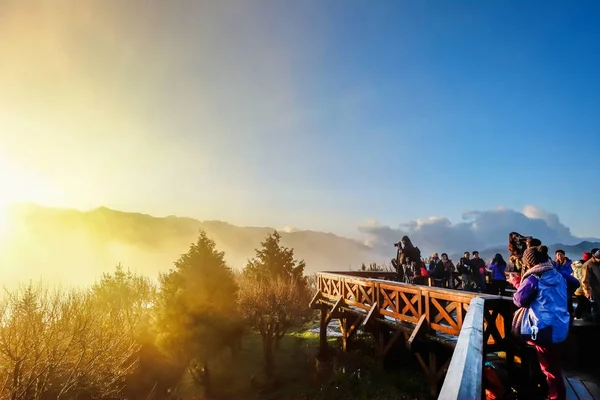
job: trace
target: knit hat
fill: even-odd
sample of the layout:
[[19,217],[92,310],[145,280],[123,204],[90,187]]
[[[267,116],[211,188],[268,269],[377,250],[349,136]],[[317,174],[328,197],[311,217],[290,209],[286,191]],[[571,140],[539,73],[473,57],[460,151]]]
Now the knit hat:
[[544,263],[549,260],[548,251],[548,247],[541,245],[535,247],[531,247],[525,250],[522,260],[528,266],[532,267],[536,265]]
[[585,261],[589,260],[592,256],[593,255],[589,252],[584,252],[583,255],[582,260]]
[[597,251],[593,254],[594,259],[595,258],[598,259],[600,259],[600,250],[599,250]]

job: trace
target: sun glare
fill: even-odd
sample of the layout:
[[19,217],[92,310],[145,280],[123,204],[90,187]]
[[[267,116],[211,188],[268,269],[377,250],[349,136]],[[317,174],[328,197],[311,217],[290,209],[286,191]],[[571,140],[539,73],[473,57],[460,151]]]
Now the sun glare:
[[0,237],[4,237],[10,233],[10,205],[21,202],[31,202],[46,205],[52,205],[56,197],[56,192],[45,180],[34,174],[28,171],[22,166],[13,162],[6,157],[0,154]]

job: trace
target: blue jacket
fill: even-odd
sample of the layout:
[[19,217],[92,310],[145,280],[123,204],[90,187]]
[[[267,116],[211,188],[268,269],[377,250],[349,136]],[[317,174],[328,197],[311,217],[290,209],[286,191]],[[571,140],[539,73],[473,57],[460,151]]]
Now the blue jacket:
[[573,275],[572,261],[566,257],[565,263],[559,264],[554,261],[553,264],[556,269],[565,279],[567,283],[567,289],[569,295],[573,295],[577,288],[581,287],[579,281]]
[[566,281],[560,273],[556,270],[550,261],[533,267],[525,273],[518,289],[513,298],[515,305],[519,307],[527,307],[521,326],[521,335],[526,339],[541,344],[560,343],[564,341],[569,333],[570,317],[567,306],[567,292]]
[[489,268],[492,272],[492,280],[497,280],[495,281],[502,280],[506,280],[506,276],[505,273],[506,269],[506,265],[501,266],[497,265],[494,261],[489,266]]
[[569,258],[565,258],[565,263],[561,264],[558,264],[555,260],[553,263],[556,269],[563,275],[571,275],[573,272],[572,266],[572,262]]

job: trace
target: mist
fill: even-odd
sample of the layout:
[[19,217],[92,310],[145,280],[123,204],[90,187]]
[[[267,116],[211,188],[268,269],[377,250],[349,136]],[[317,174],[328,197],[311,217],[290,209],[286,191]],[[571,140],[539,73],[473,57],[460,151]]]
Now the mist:
[[[71,286],[85,286],[97,280],[105,272],[112,272],[118,263],[132,271],[156,280],[161,272],[167,272],[180,255],[187,252],[191,243],[195,242],[202,228],[216,243],[217,248],[225,253],[225,259],[229,266],[235,269],[243,268],[264,239],[276,229],[267,227],[240,227],[219,221],[203,221],[182,217],[155,217],[145,214],[118,211],[103,207],[88,211],[43,207],[31,204],[21,204],[11,208],[9,224],[0,240],[0,281],[7,289],[23,282],[41,280],[52,285]],[[297,257],[306,261],[308,273],[326,270],[344,270],[359,268],[362,263],[383,262],[388,258],[355,240],[328,233],[308,231],[288,231],[281,229],[282,242],[285,246],[293,248]]]

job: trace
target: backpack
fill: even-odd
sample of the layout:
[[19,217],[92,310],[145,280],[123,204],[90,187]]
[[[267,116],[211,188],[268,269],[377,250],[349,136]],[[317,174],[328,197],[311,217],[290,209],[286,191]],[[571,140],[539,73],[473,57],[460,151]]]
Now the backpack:
[[483,384],[485,392],[485,400],[505,400],[514,399],[514,395],[511,386],[507,372],[494,363],[492,362],[486,362],[484,367],[483,376]]
[[[566,340],[568,334],[570,323],[570,315],[567,308],[567,298],[566,282],[557,270],[553,269],[542,274],[558,275],[558,282],[557,288],[547,285],[540,276],[533,274],[530,276],[538,281],[538,286],[535,300],[526,308],[522,320],[520,333],[523,338],[541,344],[560,343]],[[548,303],[542,304],[541,300]],[[553,279],[557,280],[556,275]]]

